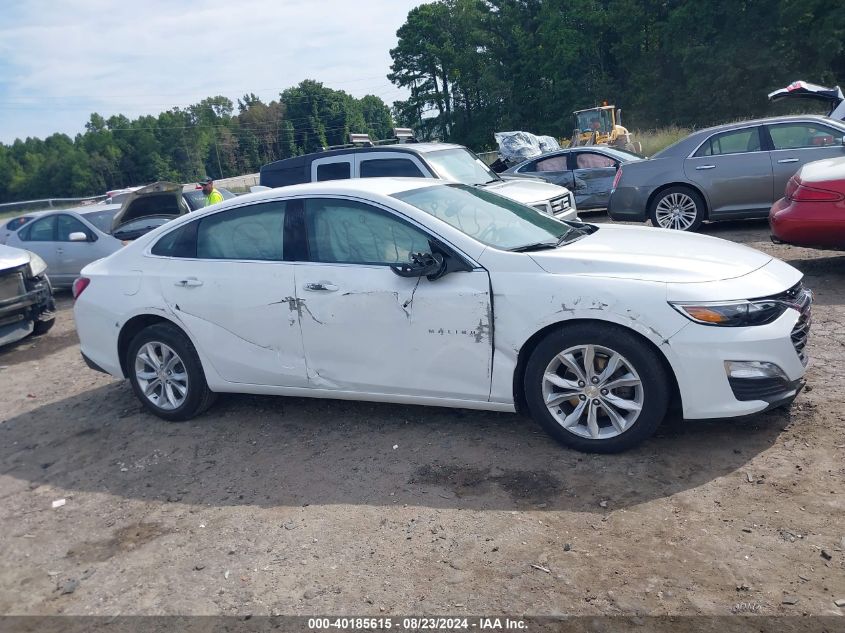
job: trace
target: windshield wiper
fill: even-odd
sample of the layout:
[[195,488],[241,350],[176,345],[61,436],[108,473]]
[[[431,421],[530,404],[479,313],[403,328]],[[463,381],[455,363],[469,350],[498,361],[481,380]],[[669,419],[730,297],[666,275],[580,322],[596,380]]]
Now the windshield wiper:
[[509,249],[508,250],[512,252],[526,252],[551,249],[556,249],[562,242],[562,238],[557,240],[533,243]]
[[534,243],[509,249],[508,250],[512,252],[526,252],[553,249],[576,240],[584,236],[592,233],[595,229],[588,224],[583,226],[571,226],[565,233],[555,240],[551,240]]

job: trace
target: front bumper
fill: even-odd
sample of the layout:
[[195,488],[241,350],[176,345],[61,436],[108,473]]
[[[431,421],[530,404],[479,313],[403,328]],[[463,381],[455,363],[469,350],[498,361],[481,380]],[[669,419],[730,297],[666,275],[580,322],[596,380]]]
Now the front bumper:
[[19,291],[15,296],[0,300],[0,345],[6,345],[17,341],[29,335],[34,329],[35,323],[39,321],[46,321],[55,318],[55,306],[49,281],[46,277],[36,278],[25,278],[23,273],[16,273],[19,277]]
[[[682,399],[684,417],[691,419],[720,418],[748,415],[786,404],[796,397],[803,386],[803,379],[808,361],[806,350],[810,324],[810,300],[801,312],[790,308],[775,321],[767,325],[737,328],[723,328],[690,323],[672,337],[664,349],[674,369]],[[786,379],[735,379],[727,377],[725,361],[758,361],[776,364],[783,372]]]

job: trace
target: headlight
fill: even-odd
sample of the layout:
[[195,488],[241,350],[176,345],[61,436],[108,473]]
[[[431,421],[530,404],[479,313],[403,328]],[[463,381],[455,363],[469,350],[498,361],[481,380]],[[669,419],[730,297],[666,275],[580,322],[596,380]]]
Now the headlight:
[[43,274],[47,269],[47,264],[41,257],[34,253],[30,251],[30,267],[31,273],[33,277],[37,277]]
[[783,302],[772,300],[762,300],[760,301],[744,301],[693,303],[670,303],[673,308],[694,322],[707,325],[731,327],[740,327],[762,325],[771,323],[784,313],[789,306]]

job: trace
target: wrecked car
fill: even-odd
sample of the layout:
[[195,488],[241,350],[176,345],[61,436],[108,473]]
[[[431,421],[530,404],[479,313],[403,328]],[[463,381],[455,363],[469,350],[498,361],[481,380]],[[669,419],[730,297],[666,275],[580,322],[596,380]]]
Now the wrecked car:
[[567,188],[574,193],[577,207],[580,211],[603,209],[607,208],[611,190],[617,171],[622,165],[643,160],[642,156],[608,146],[589,146],[564,149],[542,154],[508,168],[503,172],[503,176],[518,176],[539,178]]
[[46,275],[47,265],[37,254],[24,250],[0,244],[0,346],[15,342],[31,334],[38,335],[44,334],[55,324],[55,307],[50,282]]
[[146,234],[111,257],[88,265],[74,285],[74,315],[84,360],[91,367],[128,380],[142,405],[165,420],[187,420],[205,411],[218,393],[231,392],[364,400],[497,411],[526,411],[561,443],[584,451],[615,452],[634,446],[656,431],[673,397],[688,419],[741,416],[789,404],[803,387],[811,297],[798,270],[763,253],[716,238],[637,227],[566,222],[476,186],[416,178],[370,178],[311,183],[246,195],[177,219]]

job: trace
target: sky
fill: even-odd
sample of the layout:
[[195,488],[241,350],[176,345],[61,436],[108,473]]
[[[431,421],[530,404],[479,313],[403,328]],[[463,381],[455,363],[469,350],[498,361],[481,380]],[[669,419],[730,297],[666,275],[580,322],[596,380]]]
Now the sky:
[[397,45],[396,31],[405,22],[409,9],[424,3],[420,0],[151,0],[140,2],[120,2],[112,0],[5,0],[0,28],[0,142],[9,144],[17,138],[46,137],[57,131],[72,136],[82,131],[92,111],[107,117],[120,113],[130,118],[194,104],[209,96],[223,95],[235,102],[246,93],[254,93],[265,102],[277,99],[280,92],[310,78],[359,98],[369,93],[378,96],[389,105],[409,94],[386,80],[392,62],[388,51]]

